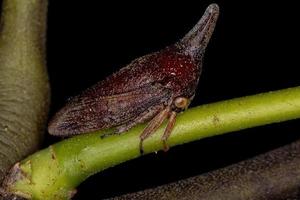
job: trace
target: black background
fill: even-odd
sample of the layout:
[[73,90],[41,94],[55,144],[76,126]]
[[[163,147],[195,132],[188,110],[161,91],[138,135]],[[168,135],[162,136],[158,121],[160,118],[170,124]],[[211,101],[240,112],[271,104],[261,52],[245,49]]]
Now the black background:
[[[141,1],[137,2],[109,1],[50,0],[49,4],[48,27],[48,67],[52,91],[52,103],[50,115],[54,114],[64,103],[70,97],[124,66],[135,58],[160,49],[180,39],[199,20],[205,9],[212,1],[201,0],[195,1]],[[226,0],[213,2],[219,3],[221,14],[215,32],[207,50],[204,62],[204,69],[196,96],[193,102],[193,106],[241,96],[285,88],[300,85],[299,74],[299,11],[293,1],[264,1],[254,0],[250,1]],[[300,135],[299,119],[288,122],[260,127],[202,140],[173,148],[168,152],[148,155],[107,170],[92,177],[79,186],[75,199],[85,199],[92,195],[93,199],[113,196],[129,192],[135,191],[203,173],[212,170],[246,159],[296,140]],[[45,146],[58,140],[47,135]]]

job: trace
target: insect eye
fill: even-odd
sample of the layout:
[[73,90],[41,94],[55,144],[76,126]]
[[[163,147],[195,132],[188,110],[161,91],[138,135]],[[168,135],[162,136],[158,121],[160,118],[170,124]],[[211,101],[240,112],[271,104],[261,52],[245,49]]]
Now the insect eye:
[[184,109],[185,109],[188,105],[189,100],[187,98],[181,97],[177,97],[174,102],[174,104],[177,108]]

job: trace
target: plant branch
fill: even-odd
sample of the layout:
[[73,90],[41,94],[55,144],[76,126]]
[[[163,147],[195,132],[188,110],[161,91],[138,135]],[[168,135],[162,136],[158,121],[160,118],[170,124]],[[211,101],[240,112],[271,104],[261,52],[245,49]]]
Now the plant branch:
[[[36,153],[14,166],[4,183],[5,189],[10,192],[27,198],[48,200],[53,199],[57,200],[70,199],[75,193],[75,189],[80,183],[93,174],[131,159],[139,157],[139,135],[145,125],[140,125],[121,135],[117,135],[101,139],[101,135],[112,130],[106,130],[78,136],[62,141]],[[168,142],[169,146],[174,146],[203,138],[257,126],[300,118],[300,87],[286,89],[214,103],[192,108],[179,115],[173,132]],[[160,140],[164,127],[161,127],[152,137],[145,141],[144,145],[145,153],[150,153],[156,151],[161,150],[163,146]]]
[[256,200],[268,199],[285,200],[294,200],[299,199],[300,171],[300,140],[244,161],[213,171],[164,185],[112,198],[106,200],[156,200],[174,199],[179,200],[245,200],[255,199]]
[[2,7],[0,29],[0,181],[2,181],[5,175],[12,165],[37,150],[42,140],[47,119],[50,99],[50,91],[46,67],[45,54],[45,41],[46,29],[47,7],[47,0],[2,0]]

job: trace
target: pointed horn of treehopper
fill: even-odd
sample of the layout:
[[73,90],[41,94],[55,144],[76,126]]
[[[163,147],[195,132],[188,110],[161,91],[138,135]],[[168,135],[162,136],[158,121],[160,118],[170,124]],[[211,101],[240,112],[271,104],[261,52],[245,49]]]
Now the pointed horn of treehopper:
[[207,8],[201,19],[198,22],[185,36],[180,42],[184,47],[184,51],[192,57],[196,59],[197,60],[201,59],[202,56],[205,51],[205,50],[212,35],[219,15],[219,8],[217,4],[212,4],[207,7]]

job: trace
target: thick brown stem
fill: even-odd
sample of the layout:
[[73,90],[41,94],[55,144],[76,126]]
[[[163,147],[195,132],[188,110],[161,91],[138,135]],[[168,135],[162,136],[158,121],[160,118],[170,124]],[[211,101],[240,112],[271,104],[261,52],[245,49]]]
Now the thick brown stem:
[[253,200],[251,199],[260,200],[269,199],[284,200],[289,199],[293,200],[299,199],[300,175],[300,140],[293,143],[256,157],[222,169],[205,174],[155,188],[142,191],[135,193],[125,195],[111,199],[112,200],[134,200],[141,199],[148,200],[152,199],[161,200],[166,199],[187,200]]

